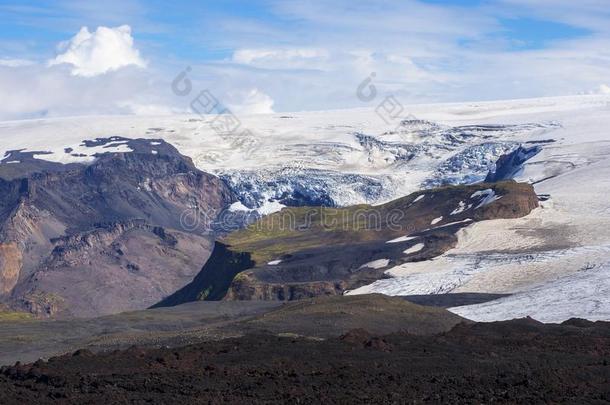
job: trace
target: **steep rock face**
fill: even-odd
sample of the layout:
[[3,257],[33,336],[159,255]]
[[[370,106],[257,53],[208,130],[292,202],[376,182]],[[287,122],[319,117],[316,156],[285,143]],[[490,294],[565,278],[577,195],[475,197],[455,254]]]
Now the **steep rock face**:
[[[13,295],[21,305],[37,315],[53,315],[59,312],[67,315],[90,316],[120,312],[128,308],[145,308],[157,302],[160,297],[167,296],[191,281],[198,267],[204,262],[211,248],[210,242],[201,236],[149,225],[142,221],[129,221],[109,225],[90,231],[54,240],[54,249],[35,273],[20,283]],[[40,297],[46,297],[49,293],[58,298],[58,305],[52,308],[39,304]],[[80,307],[74,308],[76,302]]]
[[[63,234],[67,226],[47,212],[41,211],[34,206],[28,203],[27,194],[21,198],[0,225],[0,241],[13,247],[12,254],[20,257],[19,265],[13,269],[17,273],[12,283],[4,284],[3,300],[10,299],[10,294],[19,281],[33,273],[53,248],[51,240]],[[6,277],[6,268],[1,271]]]
[[233,278],[241,272],[255,265],[251,258],[250,253],[244,252],[234,252],[227,248],[227,246],[220,242],[216,242],[212,254],[205,265],[206,271],[199,272],[192,282],[159,303],[152,307],[174,306],[185,302],[189,302],[199,300],[221,300],[229,287]]
[[[432,259],[455,246],[457,230],[475,221],[499,218],[514,218],[526,215],[539,204],[532,185],[509,182],[447,187],[419,192],[380,206],[362,205],[344,208],[307,207],[289,208],[265,217],[244,229],[230,234],[218,243],[210,261],[204,267],[193,283],[185,287],[186,295],[175,295],[160,305],[170,305],[196,299],[263,300],[289,300],[326,295],[337,295],[383,278],[386,270],[402,263]],[[230,267],[228,263],[234,263],[236,257],[247,257],[253,263],[242,262],[237,267]]]
[[495,165],[494,169],[490,170],[485,180],[488,182],[495,182],[515,178],[523,168],[523,164],[541,152],[543,147],[537,145],[530,147],[520,146],[511,152],[501,156]]
[[[93,141],[90,146],[97,148],[123,141],[131,151],[127,153],[102,153],[89,165],[63,165],[39,161],[32,153],[12,152],[11,158],[19,163],[0,164],[0,244],[0,292],[4,301],[16,309],[24,309],[39,315],[92,316],[148,307],[191,282],[209,255],[211,248],[210,228],[217,215],[236,199],[220,178],[197,170],[189,158],[181,155],[172,146],[161,141],[131,140],[115,137]],[[23,166],[23,177],[17,177],[19,166]]]
[[0,244],[0,295],[9,293],[17,283],[20,274],[22,263],[22,256],[21,252],[18,248],[16,243],[11,242],[6,244]]

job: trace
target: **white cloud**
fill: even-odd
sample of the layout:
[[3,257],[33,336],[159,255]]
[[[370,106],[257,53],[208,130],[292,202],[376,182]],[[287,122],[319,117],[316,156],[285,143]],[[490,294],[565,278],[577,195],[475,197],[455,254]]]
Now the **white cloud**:
[[601,84],[599,87],[598,92],[599,94],[603,94],[606,95],[610,94],[610,86],[606,84]]
[[236,63],[261,67],[270,68],[306,68],[312,65],[318,65],[329,58],[329,53],[326,49],[303,48],[271,49],[252,49],[246,48],[235,51],[233,55],[233,61]]
[[268,95],[257,89],[253,89],[246,91],[232,92],[228,94],[227,106],[236,114],[269,114],[274,112],[273,108],[274,100]]
[[62,53],[48,63],[49,65],[68,64],[72,65],[72,75],[90,77],[102,74],[132,65],[145,68],[146,63],[140,56],[139,51],[134,48],[133,38],[131,34],[131,29],[127,24],[113,28],[101,26],[91,33],[88,28],[84,27],[70,40],[61,44],[59,48]]
[[[29,66],[11,67],[0,67],[0,94],[6,95],[0,104],[0,120],[6,120],[36,118],[83,115],[110,114],[164,114],[174,112],[171,108],[173,100],[166,98],[170,88],[169,84],[146,70],[128,67],[101,75],[90,77],[75,76],[62,66],[49,66],[38,64]],[[183,106],[182,111],[187,109]]]
[[23,59],[0,58],[0,94],[6,95],[0,104],[0,120],[99,114],[122,114],[155,115],[185,112],[188,108],[176,104],[169,94],[171,77],[160,76],[159,72],[139,68],[145,65],[134,46],[130,28],[126,25],[115,28],[99,27],[93,33],[84,27],[71,39],[59,45],[63,52],[58,57],[47,63],[38,63]]
[[136,115],[147,115],[151,116],[170,115],[178,113],[184,113],[189,112],[185,109],[173,108],[167,105],[163,104],[148,104],[136,102],[136,101],[129,100],[127,101],[122,101],[117,103],[117,106],[123,109],[127,112]]

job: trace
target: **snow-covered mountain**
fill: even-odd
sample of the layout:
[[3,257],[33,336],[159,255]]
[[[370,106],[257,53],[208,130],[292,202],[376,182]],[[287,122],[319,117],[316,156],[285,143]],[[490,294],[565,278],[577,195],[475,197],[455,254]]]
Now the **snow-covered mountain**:
[[[431,262],[409,263],[387,271],[392,277],[352,292],[377,291],[395,295],[447,292],[492,292],[512,295],[489,303],[452,309],[457,313],[478,320],[504,319],[527,314],[546,321],[559,321],[576,315],[593,319],[610,319],[610,255],[606,247],[610,244],[610,96],[577,96],[569,97],[477,103],[408,106],[408,117],[389,124],[372,109],[367,109],[245,116],[240,116],[241,128],[232,134],[215,131],[216,116],[86,117],[6,122],[0,124],[0,165],[11,165],[24,153],[43,160],[65,163],[94,161],[97,153],[130,151],[126,141],[96,144],[96,137],[151,138],[151,153],[155,153],[155,140],[164,140],[192,159],[199,169],[219,175],[241,199],[230,207],[236,211],[258,210],[262,215],[279,209],[284,205],[312,204],[342,206],[360,203],[382,203],[425,187],[482,181],[490,173],[504,173],[532,183],[545,200],[542,207],[523,219],[490,221],[474,224],[460,232],[459,246]],[[513,153],[503,160],[507,165],[498,171],[494,164],[500,156]]]
[[[560,124],[552,120],[537,120],[506,123],[475,118],[464,121],[462,116],[470,115],[468,106],[414,106],[408,118],[388,124],[372,109],[300,113],[291,115],[241,116],[241,129],[233,133],[222,133],[214,129],[216,116],[127,117],[86,117],[2,123],[0,127],[0,153],[5,163],[12,161],[9,151],[27,149],[41,159],[62,163],[91,161],[96,153],[112,151],[129,151],[124,142],[116,142],[110,147],[96,145],[95,138],[117,137],[163,139],[193,159],[199,169],[220,175],[236,188],[245,209],[260,209],[261,214],[280,208],[286,202],[295,204],[309,202],[340,206],[361,203],[382,203],[420,189],[446,184],[468,183],[483,180],[499,156],[514,150],[524,142],[551,137],[550,133],[559,128]],[[524,107],[518,103],[513,103],[516,110]],[[460,113],[457,108],[466,108],[466,112]]]

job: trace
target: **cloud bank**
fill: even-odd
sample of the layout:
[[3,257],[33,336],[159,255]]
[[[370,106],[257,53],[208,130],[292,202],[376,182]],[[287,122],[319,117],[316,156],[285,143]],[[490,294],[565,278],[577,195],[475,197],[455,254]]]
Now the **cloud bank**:
[[[387,0],[371,3],[348,0],[251,1],[243,13],[220,2],[214,5],[174,4],[171,13],[148,1],[112,1],[101,3],[63,2],[40,12],[42,16],[15,14],[13,20],[28,20],[33,31],[51,23],[50,14],[70,17],[60,21],[63,41],[52,58],[38,48],[36,53],[18,52],[18,42],[0,40],[0,94],[4,95],[0,108],[0,120],[82,114],[159,114],[189,111],[190,101],[171,92],[171,81],[189,65],[194,94],[208,88],[220,102],[238,114],[362,107],[367,106],[355,96],[358,85],[374,72],[379,96],[395,95],[403,104],[437,102],[470,101],[579,94],[607,94],[610,74],[610,10],[602,0],[497,0],[478,2]],[[49,53],[57,44],[45,42]],[[68,22],[74,32],[64,32]]]
[[179,111],[171,107],[163,91],[165,85],[151,72],[146,69],[147,65],[136,48],[129,25],[116,27],[99,27],[91,33],[85,26],[71,39],[58,45],[60,53],[52,60],[39,62],[17,59],[0,59],[0,94],[6,95],[0,105],[0,119],[4,120],[92,114],[131,114],[170,113]]
[[49,62],[50,66],[61,64],[67,64],[72,65],[72,74],[76,76],[92,77],[132,65],[145,68],[146,64],[141,58],[138,50],[134,48],[134,43],[130,26],[123,25],[115,28],[99,26],[92,34],[87,27],[83,27],[72,39],[59,45],[60,54]]
[[226,103],[230,110],[236,114],[269,114],[274,112],[273,108],[274,100],[268,95],[257,89],[250,89],[252,90],[229,93]]

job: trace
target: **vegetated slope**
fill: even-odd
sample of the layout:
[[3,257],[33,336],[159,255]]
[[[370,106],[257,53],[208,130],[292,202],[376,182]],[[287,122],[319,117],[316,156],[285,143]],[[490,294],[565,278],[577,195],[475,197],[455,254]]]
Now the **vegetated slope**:
[[96,403],[132,402],[161,403],[176,402],[199,403],[422,403],[605,403],[610,401],[610,366],[610,327],[608,323],[572,320],[561,325],[544,325],[529,319],[511,321],[482,324],[460,324],[448,332],[432,336],[419,336],[403,333],[380,336],[361,330],[351,331],[341,337],[322,341],[295,337],[281,337],[270,335],[253,335],[179,348],[143,349],[137,347],[97,355],[85,350],[28,365],[19,364],[0,369],[0,403]]
[[325,295],[336,295],[379,279],[388,268],[405,262],[426,260],[442,254],[456,243],[455,231],[475,221],[499,218],[516,218],[526,215],[539,204],[532,186],[509,181],[500,183],[445,187],[421,192],[378,206],[361,205],[338,209],[319,207],[285,208],[217,241],[211,257],[194,281],[159,304],[165,306],[196,300],[238,299],[290,300]]
[[246,331],[255,329],[242,327],[241,322],[255,317],[283,304],[277,301],[244,302],[238,301],[199,301],[173,307],[133,311],[91,318],[37,319],[26,313],[0,313],[0,365],[13,364],[17,361],[23,362],[33,362],[42,358],[46,359],[84,348],[95,352],[129,348],[134,345],[154,347],[165,346],[174,347],[243,335]]
[[417,335],[429,335],[448,331],[459,323],[468,321],[444,309],[417,305],[400,298],[390,297],[378,294],[353,296],[328,296],[290,302],[280,307],[246,322],[247,327],[272,332],[276,334],[293,334],[310,337],[325,338],[335,337],[344,334],[353,329],[364,329],[373,334],[382,335],[398,332],[406,332]]
[[255,333],[264,333],[298,335],[316,339],[336,337],[353,329],[364,329],[380,334],[408,331],[415,334],[433,334],[447,331],[457,324],[466,320],[443,309],[419,306],[398,298],[379,295],[363,295],[355,297],[336,296],[315,298],[296,302],[282,303],[278,301],[198,301],[177,306],[130,312],[94,318],[82,318],[47,321],[35,320],[0,319],[0,365],[11,364],[17,361],[26,362],[58,355],[84,348],[94,352],[128,348],[135,345],[143,347],[175,347]]
[[[100,151],[91,164],[73,164],[65,165],[39,160],[35,152],[11,151],[9,160],[0,163],[0,300],[17,309],[26,310],[40,316],[66,315],[91,316],[147,307],[188,283],[209,255],[210,245],[209,226],[216,215],[234,200],[233,195],[219,178],[197,170],[189,158],[180,155],[174,147],[161,141],[135,140],[114,137],[85,142],[86,146]],[[119,147],[129,148],[125,153],[103,152],[107,148],[110,152]],[[195,215],[200,217],[184,221],[184,215]]]

